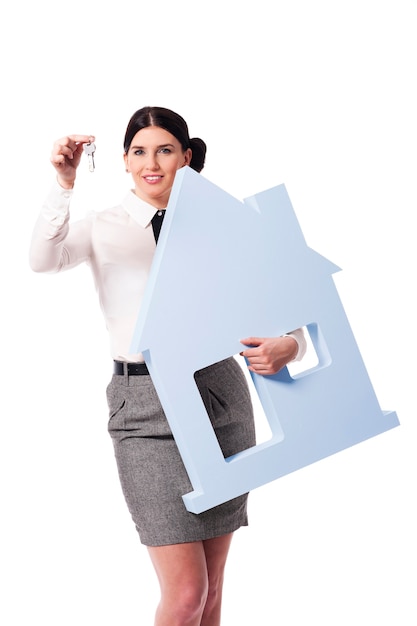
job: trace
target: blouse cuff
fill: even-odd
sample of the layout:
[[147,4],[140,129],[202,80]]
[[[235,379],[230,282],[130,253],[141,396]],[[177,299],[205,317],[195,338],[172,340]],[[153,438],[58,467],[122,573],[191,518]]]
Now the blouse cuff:
[[298,351],[296,355],[291,361],[301,361],[305,354],[307,349],[307,344],[303,328],[300,328],[283,335],[281,336],[288,336],[294,338],[297,343],[298,347]]
[[69,206],[73,193],[73,189],[65,189],[59,185],[58,181],[55,181],[45,201],[42,206],[41,214],[46,221],[57,226],[61,226],[68,220],[69,214]]

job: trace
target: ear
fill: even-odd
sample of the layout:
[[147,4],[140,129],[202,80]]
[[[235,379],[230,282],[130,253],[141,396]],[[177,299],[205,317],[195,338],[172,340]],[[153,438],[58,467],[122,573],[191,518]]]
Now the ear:
[[126,169],[127,174],[128,173],[130,172],[128,164],[128,157],[126,153],[124,153],[123,156]]
[[192,152],[191,148],[188,148],[184,153],[184,162],[183,166],[188,165],[190,165],[192,157]]

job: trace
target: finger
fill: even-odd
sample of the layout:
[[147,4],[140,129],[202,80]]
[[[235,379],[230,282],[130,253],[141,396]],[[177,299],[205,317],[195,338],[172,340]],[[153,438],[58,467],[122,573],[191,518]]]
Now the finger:
[[263,338],[255,337],[247,337],[249,338],[241,339],[240,341],[243,345],[258,346],[262,344],[263,340]]
[[[83,144],[88,143],[95,141],[95,137],[91,135],[86,135],[74,134],[76,135],[71,135],[58,139],[54,144],[53,148],[53,152],[61,153],[61,152],[72,158],[71,154],[76,150],[81,150]],[[67,153],[66,154],[66,150],[72,151]]]
[[72,141],[77,144],[82,143],[87,143],[95,141],[95,136],[91,135],[73,134],[74,135],[69,135],[68,138]]
[[274,373],[271,368],[264,367],[260,366],[256,366],[250,365],[247,369],[259,375],[270,375]]
[[50,160],[52,164],[56,167],[59,167],[65,164],[65,157],[62,155],[59,154],[51,156]]
[[58,161],[62,161],[66,158],[73,159],[74,151],[76,148],[76,146],[71,147],[67,145],[63,144],[56,143],[54,146],[51,157],[53,159],[57,159]]

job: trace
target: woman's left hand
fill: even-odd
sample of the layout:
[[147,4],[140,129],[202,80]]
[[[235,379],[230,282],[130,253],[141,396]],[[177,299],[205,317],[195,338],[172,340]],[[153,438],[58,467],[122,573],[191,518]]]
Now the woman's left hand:
[[264,338],[256,337],[251,337],[241,340],[241,343],[249,347],[240,353],[243,356],[248,360],[249,364],[248,369],[253,372],[262,375],[272,375],[278,372],[297,356],[298,350],[298,344],[296,340],[288,335],[283,337]]

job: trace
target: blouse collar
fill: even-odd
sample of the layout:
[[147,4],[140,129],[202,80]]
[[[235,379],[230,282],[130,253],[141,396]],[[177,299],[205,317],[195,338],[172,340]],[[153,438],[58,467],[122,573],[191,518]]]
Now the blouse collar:
[[149,225],[153,217],[158,210],[153,206],[140,198],[135,194],[134,190],[130,190],[126,197],[123,199],[122,205],[129,215],[133,218],[136,223],[145,228]]

